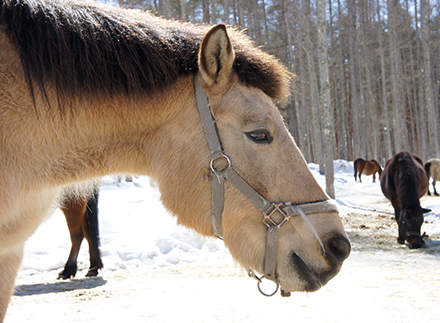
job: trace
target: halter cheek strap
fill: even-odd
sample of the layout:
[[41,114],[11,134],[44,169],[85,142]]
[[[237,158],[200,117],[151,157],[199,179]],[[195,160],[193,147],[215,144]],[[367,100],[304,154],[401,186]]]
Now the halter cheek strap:
[[[276,273],[276,263],[279,231],[282,226],[292,217],[300,216],[305,222],[312,232],[320,244],[324,254],[326,252],[324,246],[315,229],[306,216],[312,214],[328,212],[338,212],[336,204],[329,200],[319,201],[294,205],[290,202],[282,203],[277,203],[269,202],[235,171],[228,156],[224,154],[217,128],[215,120],[211,112],[208,99],[201,85],[195,77],[195,91],[197,103],[201,121],[208,144],[211,155],[210,167],[213,174],[211,182],[212,184],[212,210],[211,219],[214,235],[221,239],[223,235],[222,226],[222,217],[224,206],[224,181],[228,180],[252,202],[263,214],[263,222],[267,226],[265,255],[264,266],[264,275],[260,278],[256,277],[250,269],[249,275],[258,279],[260,284],[262,277],[276,282],[278,290],[278,283]],[[221,169],[215,168],[216,160],[224,159],[227,163],[227,166]],[[282,214],[282,220],[277,223],[272,216],[275,214]],[[271,296],[277,292],[270,295],[262,293],[267,296]]]

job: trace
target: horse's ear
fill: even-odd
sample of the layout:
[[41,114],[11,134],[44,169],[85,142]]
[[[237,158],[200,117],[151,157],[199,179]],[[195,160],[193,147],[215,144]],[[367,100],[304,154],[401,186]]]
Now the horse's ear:
[[422,208],[422,212],[424,213],[428,213],[432,211],[433,210],[429,209]]
[[210,29],[205,36],[202,41],[199,54],[199,69],[203,80],[206,85],[214,90],[221,91],[229,84],[234,58],[234,52],[224,24],[219,24]]

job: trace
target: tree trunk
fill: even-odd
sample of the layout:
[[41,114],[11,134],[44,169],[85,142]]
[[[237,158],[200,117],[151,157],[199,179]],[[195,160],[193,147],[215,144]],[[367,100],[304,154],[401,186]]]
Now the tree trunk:
[[354,154],[354,158],[358,158],[362,155],[361,138],[361,109],[359,100],[358,87],[358,69],[357,58],[356,25],[356,19],[355,0],[347,0],[348,12],[348,19],[349,25],[348,29],[349,33],[349,47],[350,79],[350,92],[351,98],[350,102],[353,113],[353,138]]
[[[383,132],[384,143],[383,144],[383,151],[385,159],[391,158],[392,154],[391,144],[390,129],[390,124],[388,112],[388,107],[387,88],[386,86],[387,82],[386,77],[385,62],[385,58],[383,42],[382,33],[383,32],[380,14],[380,4],[379,0],[377,0],[377,12],[379,27],[377,32],[378,36],[380,60],[381,72],[381,84],[382,94],[381,92],[382,99],[381,120],[380,124]],[[382,164],[382,160],[380,163]]]
[[317,5],[318,43],[318,56],[321,91],[321,109],[323,113],[322,131],[324,144],[324,160],[325,168],[326,192],[331,198],[335,198],[334,181],[333,152],[334,143],[333,114],[331,103],[329,78],[328,71],[328,48],[326,26],[326,21],[325,0],[317,0],[316,7]]
[[314,54],[315,50],[311,38],[311,25],[310,2],[309,0],[304,0],[303,4],[305,35],[305,45],[307,62],[309,81],[310,79],[311,107],[311,118],[313,126],[313,136],[312,145],[314,160],[319,163],[320,169],[320,173],[324,174],[323,163],[323,155],[321,123],[321,118],[319,114],[320,106],[318,82],[316,72],[316,66],[314,58]]
[[185,0],[179,0],[181,14],[180,12],[180,19],[185,22],[188,21],[187,9],[186,7],[187,5],[187,1]]
[[428,14],[428,5],[426,0],[421,0],[420,3],[421,8],[422,28],[422,42],[423,54],[424,68],[423,72],[425,87],[426,108],[427,112],[428,120],[427,124],[428,128],[428,146],[431,151],[438,152],[439,148],[438,126],[437,128],[438,120],[438,114],[435,108],[433,88],[431,76],[432,72],[431,65],[429,37]]
[[392,107],[394,119],[393,131],[394,135],[395,152],[408,149],[408,139],[406,123],[406,111],[402,97],[403,92],[402,81],[403,76],[401,72],[402,68],[398,32],[399,28],[398,19],[397,5],[394,0],[388,0],[389,37],[390,45],[391,73],[392,97]]
[[299,34],[296,42],[298,49],[298,56],[299,76],[299,90],[295,91],[296,95],[300,97],[299,101],[300,103],[299,108],[297,108],[297,114],[298,122],[300,127],[299,132],[299,144],[302,149],[303,153],[305,153],[305,157],[308,162],[314,162],[311,144],[313,140],[313,135],[311,130],[313,127],[310,122],[310,118],[305,117],[310,115],[310,109],[307,108],[307,102],[306,98],[307,92],[307,82],[306,63],[305,54],[303,46],[303,40]]

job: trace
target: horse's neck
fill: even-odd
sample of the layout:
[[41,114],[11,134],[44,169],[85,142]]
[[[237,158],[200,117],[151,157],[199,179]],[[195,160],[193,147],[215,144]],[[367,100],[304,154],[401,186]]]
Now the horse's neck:
[[419,188],[418,181],[413,179],[409,179],[411,180],[403,180],[399,181],[399,184],[397,188],[397,193],[401,202],[402,206],[402,208],[409,208],[415,206],[420,205],[419,196]]
[[[87,178],[116,173],[129,173],[150,175],[155,166],[154,161],[158,152],[157,146],[168,146],[166,142],[170,140],[169,131],[162,131],[163,128],[171,127],[169,123],[185,122],[185,109],[190,108],[191,102],[189,89],[180,93],[175,94],[180,88],[176,85],[170,93],[160,94],[149,98],[143,97],[130,100],[118,100],[100,105],[96,105],[93,112],[88,109],[83,109],[72,118],[72,129],[68,129],[68,133],[64,131],[65,137],[60,145],[65,146],[62,153],[65,163],[57,163],[53,166],[63,172],[72,172],[72,179],[76,180],[77,176]],[[186,84],[180,84],[186,87],[190,87]],[[72,151],[76,153],[70,155]]]
[[[171,120],[178,119],[181,113],[184,120],[185,109],[190,107],[194,100],[190,100],[191,86],[189,79],[180,81],[170,87],[170,93],[160,94],[148,97],[122,98],[84,100],[74,106],[63,106],[63,112],[58,111],[58,99],[49,89],[50,109],[37,92],[37,105],[35,109],[30,96],[26,95],[27,87],[23,86],[22,99],[9,105],[8,120],[14,119],[22,121],[10,122],[9,129],[3,129],[3,136],[14,133],[14,136],[8,136],[9,143],[2,148],[20,160],[20,171],[27,173],[35,185],[54,187],[67,185],[114,173],[130,173],[150,175],[152,166],[150,160],[155,153],[155,146],[160,143],[164,144],[167,139],[158,137],[162,127],[166,126]],[[3,154],[4,158],[9,158]]]

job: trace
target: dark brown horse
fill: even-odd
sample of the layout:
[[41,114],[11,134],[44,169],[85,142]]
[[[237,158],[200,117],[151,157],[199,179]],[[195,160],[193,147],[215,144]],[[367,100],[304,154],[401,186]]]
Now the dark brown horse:
[[404,151],[397,154],[387,161],[383,174],[380,179],[382,192],[391,202],[395,211],[395,218],[398,225],[398,243],[402,244],[407,240],[411,249],[416,248],[420,248],[424,243],[420,233],[420,230],[424,219],[423,214],[432,210],[421,208],[419,199],[426,193],[428,185],[428,180],[423,166],[423,162],[421,158],[408,152]]
[[368,161],[365,160],[361,158],[359,158],[354,161],[354,172],[355,182],[357,179],[357,174],[359,177],[359,181],[362,182],[361,177],[362,174],[367,175],[373,175],[373,182],[377,181],[376,180],[376,173],[379,173],[379,179],[382,173],[382,169],[380,165],[376,160],[372,159]]
[[93,277],[98,275],[98,270],[103,268],[99,246],[98,213],[98,197],[99,189],[94,189],[88,196],[80,197],[73,195],[67,195],[60,208],[64,213],[70,234],[72,245],[69,257],[66,263],[63,271],[59,273],[58,279],[68,279],[75,276],[77,271],[77,260],[81,244],[85,237],[89,246],[90,262],[90,266],[86,277]]

